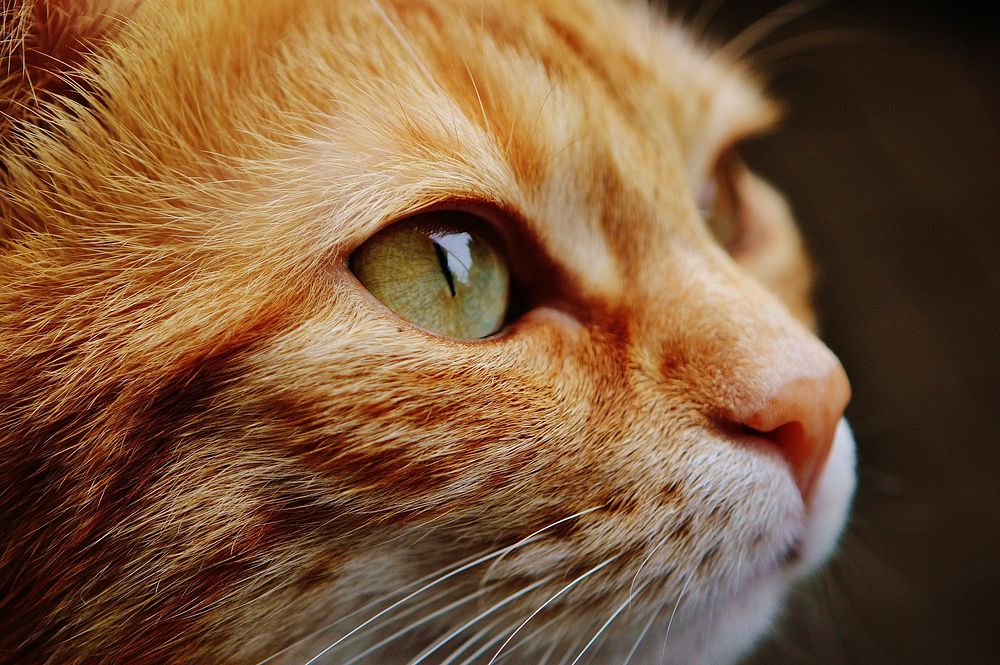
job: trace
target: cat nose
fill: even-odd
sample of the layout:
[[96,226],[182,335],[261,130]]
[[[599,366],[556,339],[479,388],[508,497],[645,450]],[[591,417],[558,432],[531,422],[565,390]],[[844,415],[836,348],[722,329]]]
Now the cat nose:
[[830,452],[835,432],[851,394],[849,382],[841,364],[834,357],[828,370],[816,375],[791,379],[758,396],[764,399],[745,412],[732,412],[727,414],[727,420],[737,428],[741,434],[764,440],[778,449],[789,465],[802,497],[807,501]]

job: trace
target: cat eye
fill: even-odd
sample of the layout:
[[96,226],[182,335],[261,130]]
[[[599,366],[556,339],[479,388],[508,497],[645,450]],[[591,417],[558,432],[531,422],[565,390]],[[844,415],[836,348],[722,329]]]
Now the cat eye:
[[744,222],[742,218],[738,186],[739,179],[745,168],[742,161],[733,149],[724,152],[718,159],[711,175],[705,180],[699,193],[699,207],[710,231],[720,245],[732,254],[738,252],[743,241],[745,233]]
[[372,295],[401,317],[420,327],[445,336],[466,339],[479,339],[495,333],[503,326],[508,309],[511,287],[510,273],[499,243],[484,222],[474,215],[455,211],[425,213],[396,223],[378,232],[355,251],[350,260],[351,271]]

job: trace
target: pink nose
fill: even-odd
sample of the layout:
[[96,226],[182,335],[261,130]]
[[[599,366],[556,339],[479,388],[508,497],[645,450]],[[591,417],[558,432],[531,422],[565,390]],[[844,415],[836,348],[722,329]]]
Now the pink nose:
[[797,485],[804,499],[808,500],[830,452],[836,428],[851,395],[849,382],[841,364],[835,363],[827,373],[815,378],[798,378],[780,386],[767,395],[762,406],[747,414],[729,414],[728,420],[744,433],[762,438],[774,445],[788,462]]

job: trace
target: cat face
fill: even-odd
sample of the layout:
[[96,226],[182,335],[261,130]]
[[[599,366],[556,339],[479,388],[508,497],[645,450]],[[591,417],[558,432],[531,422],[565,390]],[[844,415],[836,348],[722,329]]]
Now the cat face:
[[[613,2],[464,0],[343,2],[289,1],[59,5],[5,19],[4,30],[26,33],[23,72],[70,96],[53,107],[26,95],[4,137],[2,335],[0,468],[12,489],[1,516],[10,536],[0,567],[10,625],[0,646],[19,657],[74,662],[87,659],[304,662],[322,651],[329,662],[488,662],[498,651],[520,661],[594,656],[598,662],[724,663],[736,659],[767,629],[788,586],[827,557],[844,522],[853,483],[853,440],[840,417],[850,392],[839,362],[811,332],[808,264],[781,196],[738,163],[732,143],[771,124],[776,112],[740,66],[714,57],[644,7]],[[476,314],[492,322],[440,324],[441,295],[399,285],[418,258],[372,245],[398,229],[431,238],[444,227],[487,244],[508,288],[477,291]],[[41,57],[53,45],[103,54],[70,72]],[[69,46],[47,33],[54,16],[73,26]]]

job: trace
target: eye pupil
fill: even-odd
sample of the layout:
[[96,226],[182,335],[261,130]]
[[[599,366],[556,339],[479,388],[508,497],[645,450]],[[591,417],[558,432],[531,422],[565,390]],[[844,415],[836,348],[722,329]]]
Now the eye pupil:
[[452,297],[456,297],[456,292],[454,284],[454,277],[450,267],[447,253],[443,246],[438,241],[431,241],[439,262],[440,267],[445,279]]

